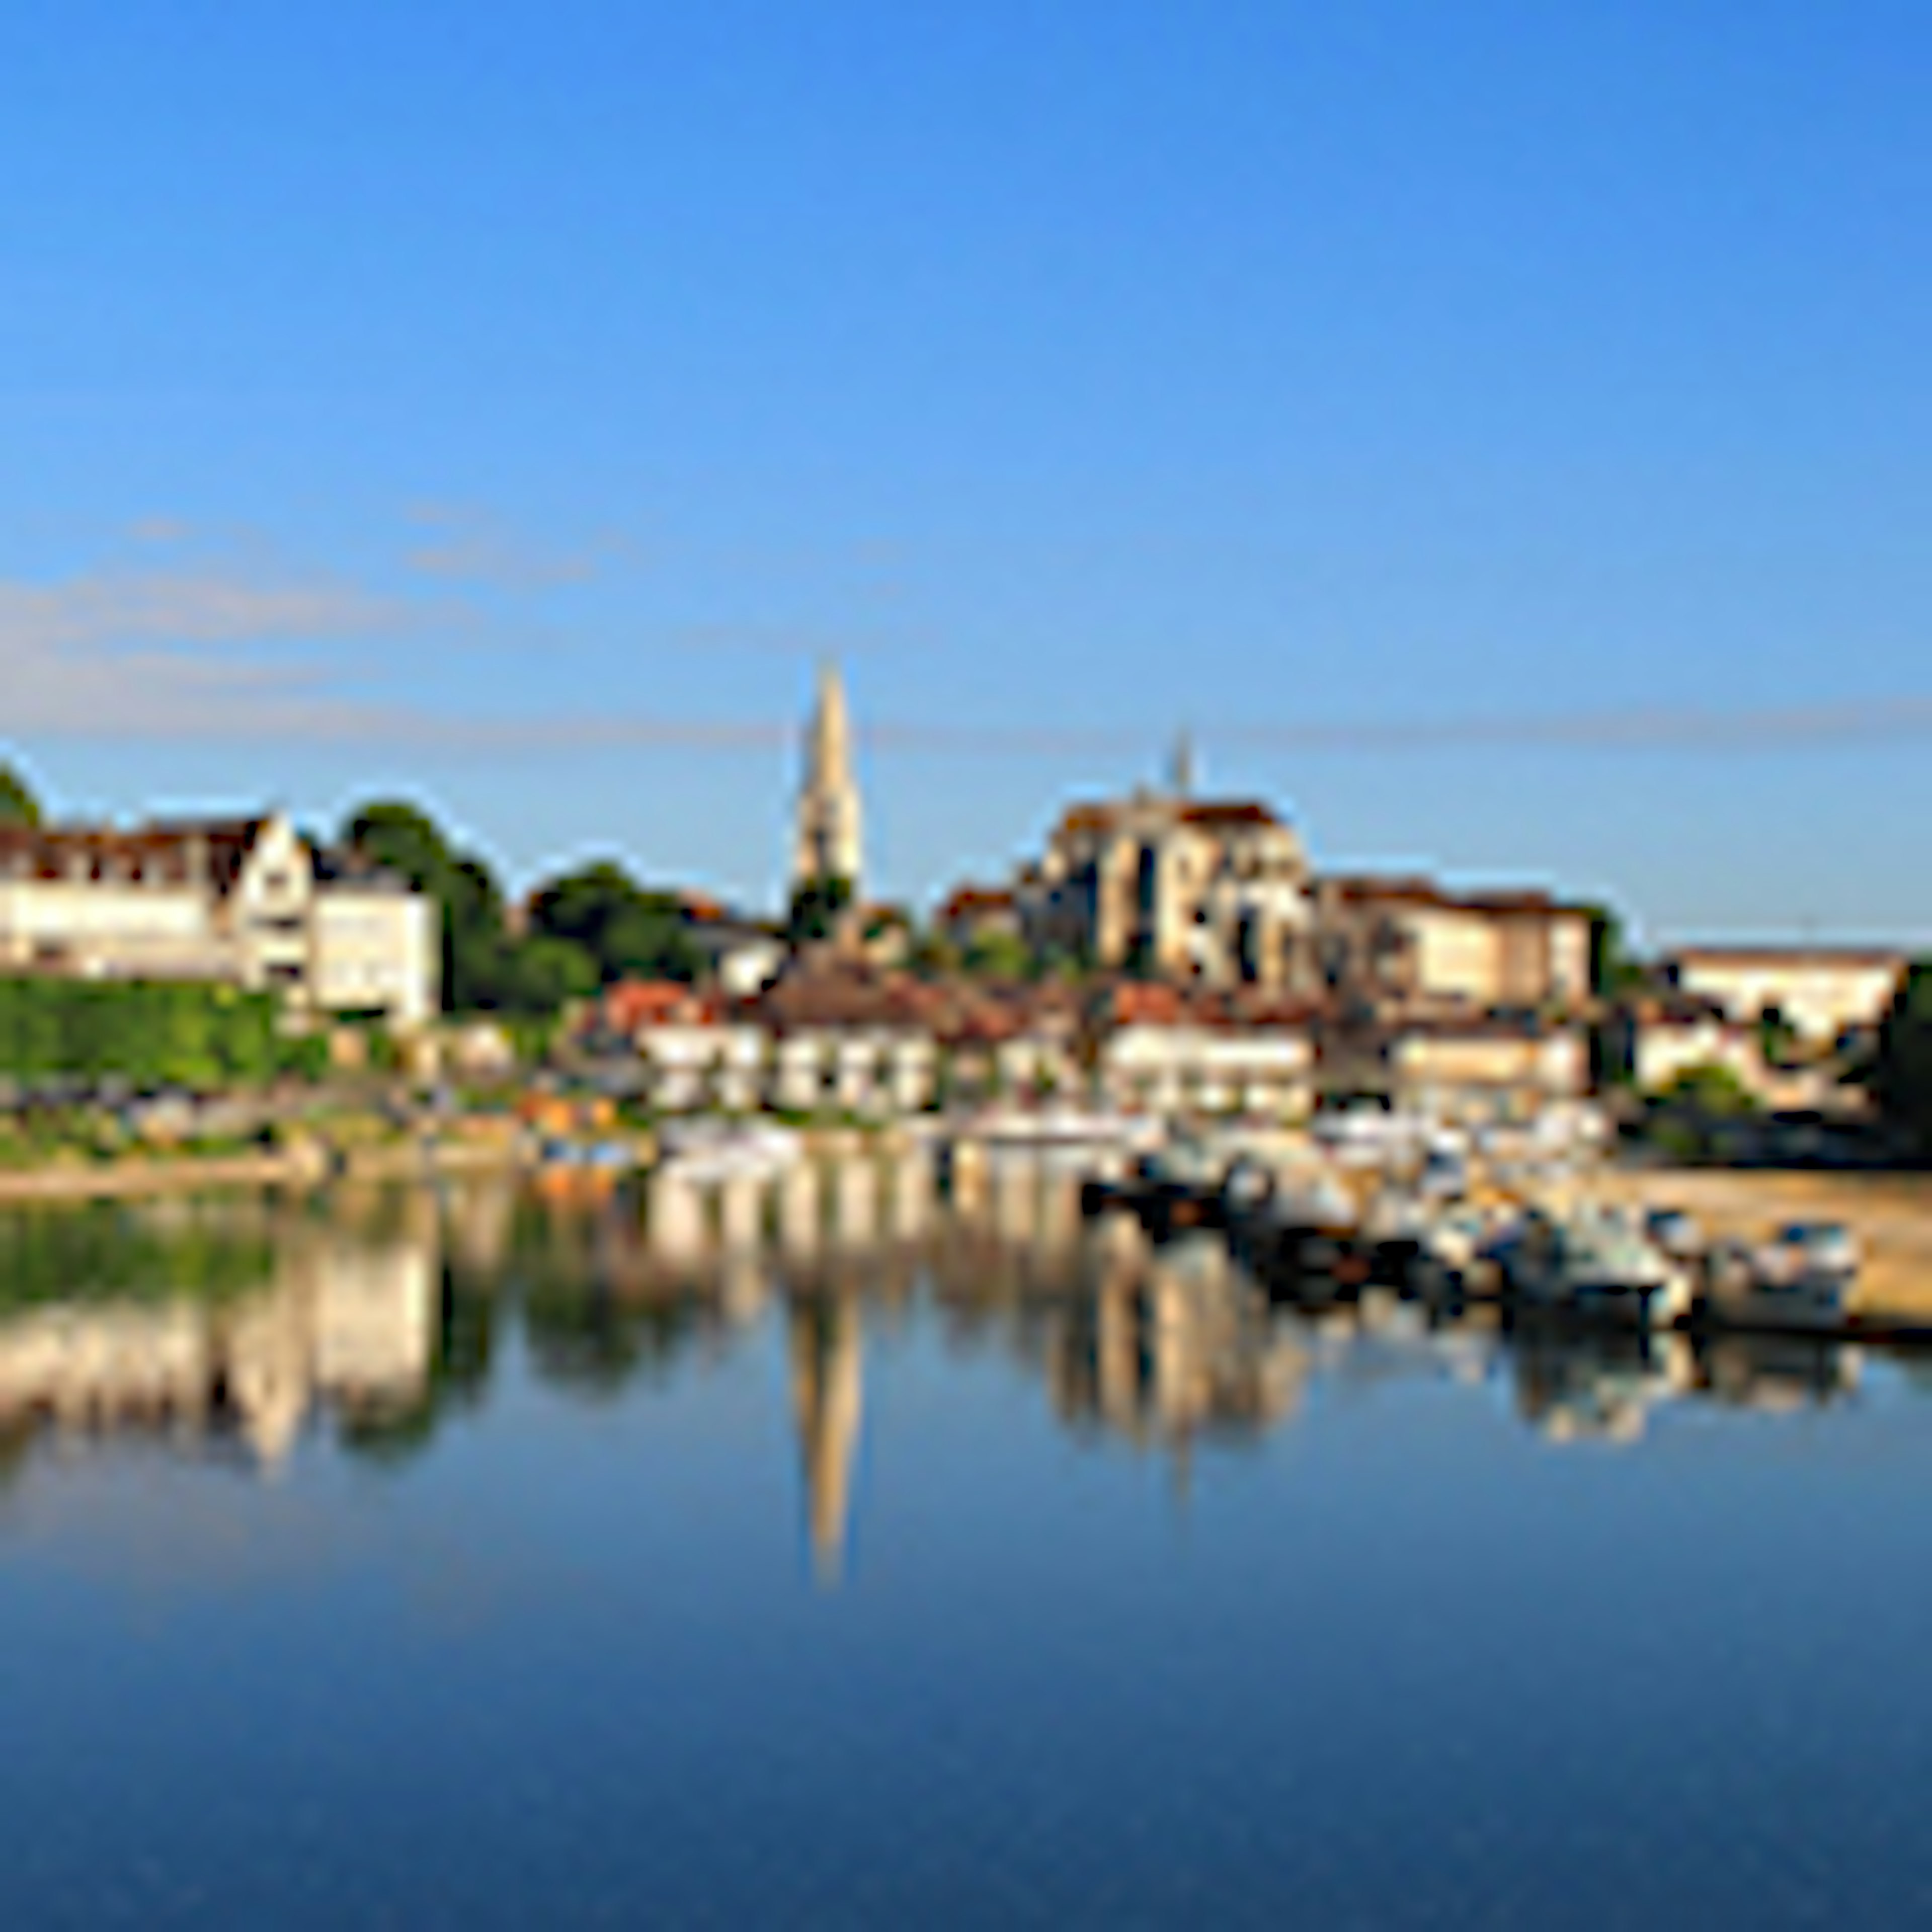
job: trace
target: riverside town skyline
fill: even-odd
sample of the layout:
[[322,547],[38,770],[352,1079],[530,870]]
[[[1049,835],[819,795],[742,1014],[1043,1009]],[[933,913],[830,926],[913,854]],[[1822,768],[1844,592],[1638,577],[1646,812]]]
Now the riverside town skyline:
[[771,903],[790,860],[772,825],[812,664],[836,656],[852,679],[878,890],[910,899],[1036,848],[1064,803],[1151,777],[1178,727],[1195,731],[1214,787],[1314,824],[1335,863],[1614,895],[1660,943],[1714,934],[1918,943],[1932,933],[1914,828],[1932,814],[1921,362],[1932,269],[1908,238],[1930,164],[1912,79],[1928,28],[1897,0],[1860,0],[1857,26],[1741,28],[1722,0],[1636,31],[1507,3],[1492,30],[1401,0],[1380,25],[1236,0],[1205,28],[1159,0],[1094,36],[1091,0],[1042,19],[999,0],[940,31],[872,2],[810,28],[742,0],[685,16],[494,2],[473,38],[353,0],[264,17],[134,21],[112,62],[33,5],[0,28],[0,70],[32,77],[0,136],[16,176],[61,183],[13,209],[0,401],[0,737],[65,817],[282,806],[325,823],[368,794],[413,794],[519,885],[595,843],[736,902]]
[[13,0],[0,18],[0,1928],[931,1931],[1894,1928],[1924,1918],[1932,1591],[1932,7],[1925,1],[904,0]]
[[[866,719],[852,710],[844,664],[832,656],[819,658],[806,724],[788,728],[782,773],[766,794],[769,846],[783,857],[770,887],[739,896],[686,860],[680,843],[698,820],[686,814],[658,838],[649,864],[609,831],[585,826],[526,873],[509,872],[506,884],[530,888],[572,862],[618,858],[652,884],[730,904],[754,918],[782,912],[786,896],[808,872],[874,876],[865,866],[868,826],[876,848],[893,844],[890,814],[869,815],[865,802]],[[1458,890],[1566,890],[1578,902],[1613,910],[1634,939],[1659,949],[1674,944],[1875,946],[1910,950],[1917,928],[1899,934],[1884,922],[1834,931],[1808,914],[1742,928],[1695,919],[1678,929],[1664,925],[1616,880],[1576,883],[1539,873],[1505,848],[1461,867],[1442,866],[1424,855],[1360,865],[1331,859],[1332,866],[1367,876],[1430,876]],[[1046,790],[1047,806],[1031,814],[1033,850],[1096,796],[1193,792],[1205,774],[1210,790],[1278,817],[1305,839],[1307,824],[1275,790],[1233,794],[1212,782],[1219,770],[1202,760],[1201,734],[1184,724],[1172,728],[1162,745],[1150,740],[1142,757],[1122,756],[1110,784],[1081,787],[1064,776]],[[1029,840],[1024,837],[1010,850],[926,880],[905,892],[886,884],[876,896],[943,921],[958,897],[1028,870]],[[132,827],[146,821],[142,808],[115,800],[86,813],[69,810],[58,777],[0,742],[0,764],[16,771],[54,822]],[[232,801],[216,818],[230,822],[266,808],[218,781],[160,820],[208,818],[210,800]],[[405,780],[390,791],[418,805],[466,843],[493,852],[461,820],[448,820],[429,788]],[[290,808],[278,790],[268,808],[298,830],[320,833],[328,818]]]

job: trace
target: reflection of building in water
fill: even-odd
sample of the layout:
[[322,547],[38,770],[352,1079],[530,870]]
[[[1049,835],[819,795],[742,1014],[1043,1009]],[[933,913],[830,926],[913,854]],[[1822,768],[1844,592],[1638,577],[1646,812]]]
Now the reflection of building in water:
[[720,1184],[718,1208],[719,1240],[722,1249],[729,1254],[754,1250],[761,1244],[764,1232],[764,1184],[759,1176],[750,1173],[729,1176]]
[[895,1239],[903,1243],[915,1243],[924,1238],[929,1228],[934,1208],[934,1172],[932,1155],[924,1148],[910,1150],[892,1164],[890,1174],[892,1232]]
[[840,1246],[862,1247],[875,1242],[878,1237],[878,1173],[874,1162],[862,1156],[840,1161],[834,1168],[835,1194],[834,1234]]
[[44,1417],[74,1430],[170,1424],[192,1436],[214,1424],[232,1423],[265,1462],[280,1460],[318,1401],[359,1414],[404,1406],[422,1393],[429,1372],[435,1334],[440,1266],[431,1222],[386,1240],[372,1240],[297,1221],[278,1228],[273,1274],[260,1290],[230,1303],[176,1300],[158,1306],[124,1301],[39,1307],[0,1319],[0,1430]]
[[1136,1441],[1182,1448],[1202,1432],[1261,1432],[1276,1425],[1295,1409],[1309,1369],[1306,1347],[1293,1326],[1270,1322],[1265,1303],[1229,1266],[1222,1244],[1204,1239],[1186,1242],[1152,1260],[1118,1240],[1099,1250],[1102,1276],[1092,1292],[1069,1301],[1048,1345],[1046,1369],[1057,1410],[1069,1420],[1093,1420]]
[[821,1581],[836,1582],[843,1575],[862,1408],[862,1335],[859,1304],[854,1297],[812,1297],[794,1300],[788,1316],[793,1396],[814,1563]]
[[782,1169],[778,1182],[778,1232],[780,1245],[789,1258],[808,1259],[817,1255],[821,1243],[822,1217],[820,1167],[814,1162],[798,1161]]
[[646,1219],[649,1250],[653,1260],[672,1271],[686,1271],[699,1266],[704,1259],[707,1244],[704,1195],[695,1182],[669,1169],[660,1168],[650,1176],[646,1186]]
[[506,1175],[494,1174],[454,1178],[444,1183],[444,1222],[452,1260],[473,1276],[488,1277],[500,1274],[509,1257],[514,1233],[518,1193],[515,1181]]

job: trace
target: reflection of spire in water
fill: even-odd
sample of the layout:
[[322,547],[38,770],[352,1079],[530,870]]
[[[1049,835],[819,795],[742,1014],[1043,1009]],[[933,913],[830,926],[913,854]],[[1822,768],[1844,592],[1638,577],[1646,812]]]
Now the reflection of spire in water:
[[862,1324],[857,1302],[850,1298],[798,1300],[791,1304],[789,1322],[794,1404],[806,1486],[814,1565],[821,1582],[836,1583],[844,1574],[855,1462],[861,1426],[862,1400]]
[[764,1270],[758,1255],[752,1250],[729,1250],[724,1256],[719,1280],[720,1309],[728,1322],[736,1328],[748,1328],[755,1321],[764,1306],[767,1284]]

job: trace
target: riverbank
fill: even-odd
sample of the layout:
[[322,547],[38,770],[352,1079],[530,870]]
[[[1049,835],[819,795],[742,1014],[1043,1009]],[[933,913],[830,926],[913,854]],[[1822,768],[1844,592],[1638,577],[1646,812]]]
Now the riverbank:
[[[365,1143],[336,1148],[318,1137],[278,1147],[220,1154],[158,1153],[94,1157],[68,1151],[32,1166],[0,1168],[0,1207],[260,1186],[311,1186],[331,1178],[397,1181],[538,1168],[525,1140],[514,1134],[459,1134]],[[797,1129],[805,1154],[812,1159],[841,1159],[861,1154],[903,1152],[910,1138],[896,1126],[862,1127],[843,1124]],[[646,1166],[656,1157],[655,1136],[642,1132],[621,1136],[638,1166]]]
[[346,1150],[338,1166],[323,1149],[310,1144],[214,1155],[189,1154],[122,1156],[102,1160],[71,1155],[30,1168],[0,1171],[0,1206],[146,1196],[166,1193],[272,1186],[310,1186],[336,1174],[356,1179],[398,1180],[508,1170],[518,1164],[518,1150],[511,1142],[453,1139],[367,1146]]

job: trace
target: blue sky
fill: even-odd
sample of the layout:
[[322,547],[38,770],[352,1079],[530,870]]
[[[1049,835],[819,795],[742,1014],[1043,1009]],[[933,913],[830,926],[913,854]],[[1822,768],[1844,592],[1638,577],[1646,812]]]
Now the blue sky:
[[778,890],[796,716],[820,654],[843,658],[860,719],[878,886],[914,896],[1031,847],[1064,798],[1153,774],[1177,725],[1194,728],[1210,786],[1277,798],[1326,863],[1416,864],[1615,896],[1652,932],[1932,935],[1932,11],[1915,4],[838,4],[11,0],[0,40],[0,739],[69,811],[273,797],[325,824],[354,798],[406,785],[523,877],[586,849],[762,900]]

